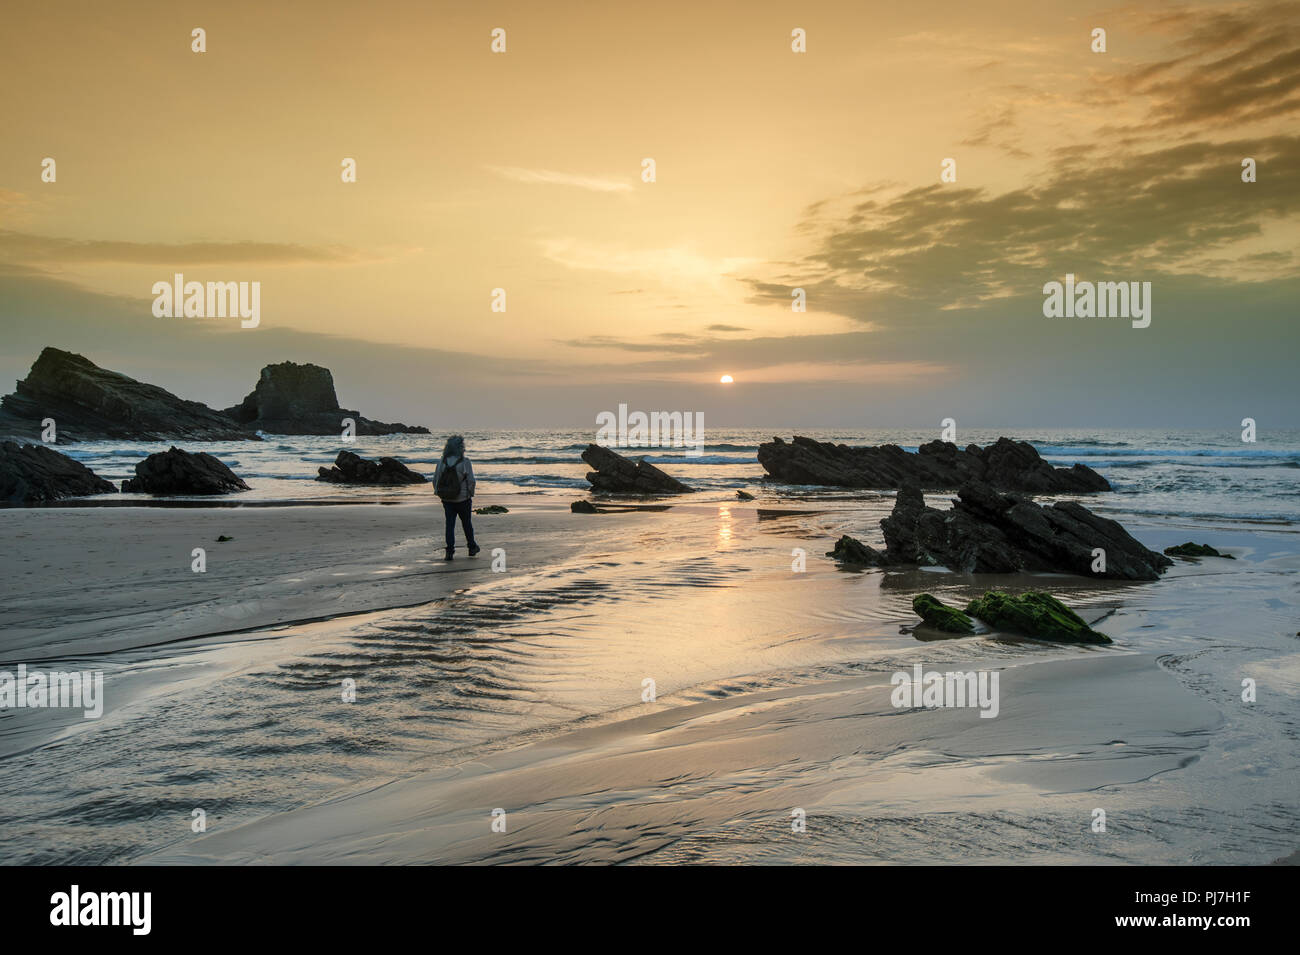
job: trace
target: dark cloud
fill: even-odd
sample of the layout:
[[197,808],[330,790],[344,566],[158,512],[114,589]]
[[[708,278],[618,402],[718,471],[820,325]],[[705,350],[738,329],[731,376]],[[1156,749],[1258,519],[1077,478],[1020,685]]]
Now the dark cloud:
[[1153,29],[1174,34],[1177,54],[1104,82],[1128,96],[1145,98],[1147,114],[1141,127],[1124,127],[1130,131],[1153,134],[1181,128],[1199,134],[1212,134],[1225,125],[1281,119],[1300,112],[1300,3],[1285,2],[1269,4],[1236,4],[1216,10],[1197,6],[1135,15],[1136,29]]
[[[795,275],[783,282],[756,278],[750,281],[755,299],[788,302],[793,286],[839,287],[848,295],[882,293],[944,307],[966,307],[1034,289],[1066,272],[1107,274],[1132,279],[1184,273],[1238,241],[1261,236],[1268,225],[1288,219],[1300,209],[1300,137],[1278,137],[1213,144],[1195,142],[1137,154],[1104,155],[1087,147],[1063,154],[1052,172],[1018,190],[997,194],[985,189],[938,184],[909,190],[893,198],[863,200],[838,219],[821,221],[817,246],[801,264],[806,281]],[[1260,181],[1251,185],[1240,181],[1242,157],[1258,160]],[[1289,274],[1289,259],[1278,259],[1279,275]],[[1253,272],[1239,278],[1258,279]]]

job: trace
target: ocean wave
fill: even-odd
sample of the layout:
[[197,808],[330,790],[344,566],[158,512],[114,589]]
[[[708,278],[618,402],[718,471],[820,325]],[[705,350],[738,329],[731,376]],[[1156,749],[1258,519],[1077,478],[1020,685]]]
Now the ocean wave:
[[1137,448],[1130,450],[1094,450],[1073,446],[1042,446],[1037,449],[1042,456],[1056,458],[1075,456],[1082,457],[1120,458],[1127,457],[1162,458],[1216,458],[1300,459],[1300,450],[1292,449],[1175,449]]
[[757,464],[757,458],[730,457],[722,455],[701,455],[697,456],[683,455],[659,456],[645,455],[644,460],[652,464],[682,465],[721,464]]

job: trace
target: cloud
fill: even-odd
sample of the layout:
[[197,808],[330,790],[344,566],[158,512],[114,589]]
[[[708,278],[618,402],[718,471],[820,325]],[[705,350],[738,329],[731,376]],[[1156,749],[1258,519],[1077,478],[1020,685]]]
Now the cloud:
[[1126,96],[1145,99],[1146,115],[1141,124],[1122,128],[1131,133],[1155,135],[1178,127],[1211,134],[1220,127],[1287,118],[1300,111],[1300,2],[1285,2],[1269,4],[1232,5],[1214,9],[1185,6],[1157,12],[1136,11],[1128,15],[1138,29],[1172,33],[1176,54],[1109,81]]
[[177,265],[255,263],[274,265],[296,265],[309,264],[328,265],[357,264],[372,258],[354,249],[338,246],[320,246],[246,241],[170,243],[72,239],[0,230],[0,261],[11,263],[46,264],[108,264]]
[[[1058,154],[1055,168],[1022,188],[998,194],[983,188],[936,184],[909,190],[893,197],[858,201],[837,218],[824,218],[816,248],[802,261],[804,281],[751,278],[749,284],[757,301],[788,301],[794,284],[809,288],[809,307],[826,308],[828,297],[851,298],[882,294],[925,302],[937,308],[961,308],[1022,294],[1068,272],[1120,279],[1152,278],[1157,275],[1211,275],[1232,282],[1283,278],[1297,274],[1292,257],[1262,255],[1285,243],[1273,231],[1286,228],[1300,207],[1300,137],[1275,137],[1215,144],[1191,143],[1142,153],[1107,155],[1088,149]],[[1269,184],[1240,182],[1241,157],[1255,157]]]
[[631,192],[634,186],[624,181],[587,176],[542,169],[531,169],[516,167],[487,166],[489,170],[500,176],[517,182],[568,186],[598,192]]

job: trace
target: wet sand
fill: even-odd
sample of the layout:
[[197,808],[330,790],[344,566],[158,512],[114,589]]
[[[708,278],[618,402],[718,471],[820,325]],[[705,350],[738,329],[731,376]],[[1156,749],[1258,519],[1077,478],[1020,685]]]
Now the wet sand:
[[[1038,862],[1096,860],[1108,839],[1090,830],[1094,807],[1111,807],[1113,830],[1121,826],[1126,799],[1107,791],[1169,774],[1204,752],[1221,719],[1215,707],[1186,693],[1146,655],[1104,654],[1092,658],[1009,667],[1002,676],[1006,708],[992,721],[969,709],[896,709],[887,679],[871,677],[754,693],[688,706],[645,705],[646,714],[443,771],[431,772],[332,799],[326,803],[194,841],[145,861],[219,864],[535,863],[687,861],[697,847],[728,845],[729,861],[801,862],[813,860],[851,830],[860,832],[856,861],[890,861],[886,838],[871,833],[921,813],[953,817],[977,807],[982,815],[1027,810],[1052,819],[1054,849]],[[1025,853],[1014,843],[996,854],[950,861],[1011,862]],[[505,832],[492,831],[494,808],[505,809]],[[791,827],[797,809],[804,811],[805,832]]]
[[[935,570],[846,571],[821,555],[841,532],[869,536],[878,515],[867,504],[761,513],[756,506],[684,503],[665,510],[575,516],[559,505],[519,500],[509,514],[476,518],[484,551],[476,561],[440,562],[441,508],[421,505],[204,509],[55,509],[0,512],[0,525],[24,542],[25,564],[0,567],[23,583],[4,608],[4,660],[103,666],[110,692],[104,719],[78,722],[51,710],[6,714],[0,736],[8,771],[0,785],[0,840],[10,860],[31,862],[511,863],[516,862],[1264,863],[1295,852],[1300,684],[1296,535],[1215,527],[1212,540],[1241,559],[1178,565],[1158,583],[1117,584],[1057,576],[974,577]],[[932,641],[909,608],[920,589],[957,604],[991,587],[1050,589],[1116,640],[1111,648],[1057,646],[995,633]],[[890,701],[890,675],[914,667],[1000,673],[1000,711],[896,708]],[[1178,525],[1132,529],[1150,547],[1210,535]],[[208,548],[208,574],[190,571],[191,547]],[[490,571],[494,546],[506,548],[508,572]],[[208,812],[207,832],[190,831],[190,810]],[[1242,679],[1257,681],[1258,701],[1240,701]],[[343,679],[357,683],[356,702],[339,699]],[[56,751],[62,771],[55,779],[40,769]],[[792,549],[806,550],[806,570],[793,571]],[[1107,831],[1092,831],[1096,809],[1106,811]],[[657,700],[642,701],[645,679],[655,680]],[[807,831],[792,831],[793,811],[803,810]],[[505,832],[491,828],[496,808],[505,810]]]

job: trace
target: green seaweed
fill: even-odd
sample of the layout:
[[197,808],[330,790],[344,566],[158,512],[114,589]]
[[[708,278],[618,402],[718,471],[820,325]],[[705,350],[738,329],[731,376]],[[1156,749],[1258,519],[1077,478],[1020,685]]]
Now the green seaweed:
[[1038,639],[1066,642],[1108,644],[1112,642],[1109,637],[1091,629],[1079,616],[1051,595],[1041,591],[1028,591],[1017,596],[997,591],[991,591],[967,605],[966,613],[987,623],[998,630],[1016,633]]
[[931,594],[923,593],[914,598],[912,604],[913,609],[927,625],[944,632],[962,634],[971,634],[975,632],[974,624],[968,615],[956,608],[945,605]]

